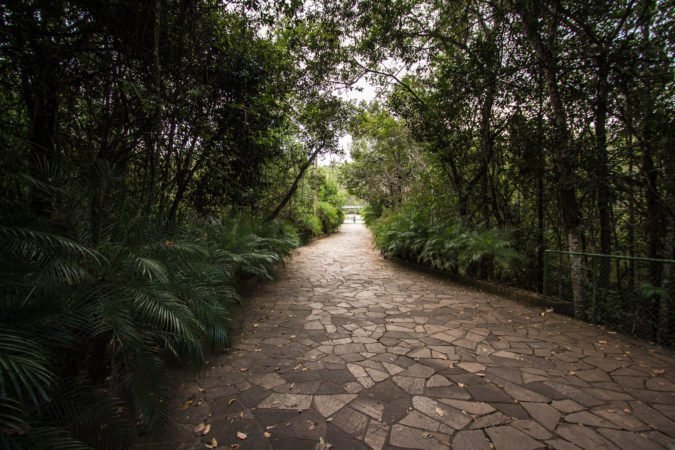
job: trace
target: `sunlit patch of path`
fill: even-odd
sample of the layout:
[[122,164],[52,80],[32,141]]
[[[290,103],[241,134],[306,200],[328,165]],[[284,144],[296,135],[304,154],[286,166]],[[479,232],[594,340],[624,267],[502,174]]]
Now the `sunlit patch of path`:
[[[453,284],[385,260],[373,249],[369,232],[360,224],[344,224],[340,233],[300,248],[276,281],[261,287],[249,301],[245,323],[232,352],[214,359],[198,380],[185,382],[176,397],[176,430],[155,448],[203,449],[217,442],[218,448],[263,449],[342,449],[389,448],[442,449],[503,449],[650,449],[673,448],[675,435],[675,354],[571,319]],[[210,424],[204,436],[195,433],[202,423]]]

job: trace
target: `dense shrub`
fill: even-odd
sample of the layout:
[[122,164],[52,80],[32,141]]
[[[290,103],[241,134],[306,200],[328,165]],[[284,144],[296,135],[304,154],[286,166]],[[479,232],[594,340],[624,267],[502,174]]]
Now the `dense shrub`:
[[303,242],[307,242],[313,237],[319,236],[323,233],[321,220],[318,217],[311,214],[301,214],[295,218],[294,223]]
[[372,227],[375,223],[375,221],[381,216],[381,211],[379,211],[372,206],[368,205],[361,209],[361,215],[363,218],[365,223],[368,227]]
[[236,288],[241,277],[271,277],[273,267],[299,243],[293,229],[275,223],[263,225],[251,218],[234,216],[208,222],[195,220],[164,230],[141,218],[111,225],[96,245],[75,230],[58,232],[47,226],[24,227],[0,222],[0,338],[0,447],[5,448],[82,448],[84,442],[97,448],[123,448],[135,425],[140,422],[149,431],[161,430],[168,420],[172,391],[167,369],[172,364],[197,368],[204,364],[207,349],[224,345],[228,338],[231,304],[241,301]]
[[434,222],[422,211],[410,207],[387,213],[377,220],[370,220],[377,247],[386,255],[393,256],[427,265],[434,268],[492,280],[506,280],[519,265],[523,258],[512,246],[510,238],[504,231],[495,229],[477,230],[467,230],[458,224],[451,222]]
[[328,234],[335,232],[344,221],[344,214],[342,210],[337,208],[330,203],[321,201],[323,202],[318,202],[317,209],[317,215],[321,222],[322,229],[323,233]]

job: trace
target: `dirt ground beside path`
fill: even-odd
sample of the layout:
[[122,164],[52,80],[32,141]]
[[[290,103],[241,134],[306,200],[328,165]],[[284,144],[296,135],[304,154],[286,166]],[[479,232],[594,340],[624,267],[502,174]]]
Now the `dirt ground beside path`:
[[195,379],[185,381],[176,395],[176,426],[158,443],[139,445],[139,449],[202,449],[217,443],[217,448],[262,449],[472,449],[523,450],[543,448],[566,449],[671,449],[675,447],[675,353],[568,318],[457,285],[384,260],[372,247],[370,234],[362,224],[344,224],[339,233],[297,250],[275,283],[264,284],[249,298],[242,329],[231,352],[213,359],[205,372]]

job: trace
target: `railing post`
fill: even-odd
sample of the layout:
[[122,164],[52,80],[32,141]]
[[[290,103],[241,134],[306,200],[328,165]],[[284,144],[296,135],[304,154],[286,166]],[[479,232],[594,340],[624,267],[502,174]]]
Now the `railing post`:
[[544,259],[543,276],[542,291],[542,295],[547,295],[547,289],[548,267],[549,266],[548,259],[548,252],[546,249],[544,252]]

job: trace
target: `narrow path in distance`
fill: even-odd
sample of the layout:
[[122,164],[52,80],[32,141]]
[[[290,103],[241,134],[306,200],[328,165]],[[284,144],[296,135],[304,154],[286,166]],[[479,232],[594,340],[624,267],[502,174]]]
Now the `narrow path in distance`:
[[[183,383],[176,400],[177,430],[151,448],[204,449],[215,438],[219,448],[260,449],[444,449],[490,449],[490,441],[497,450],[560,449],[665,449],[675,446],[675,353],[571,319],[463,287],[386,261],[373,249],[369,232],[360,224],[345,224],[339,233],[299,249],[275,282],[260,287],[249,301],[243,329],[230,353],[215,358],[200,378]],[[200,423],[209,423],[208,433],[198,437],[194,431]]]

